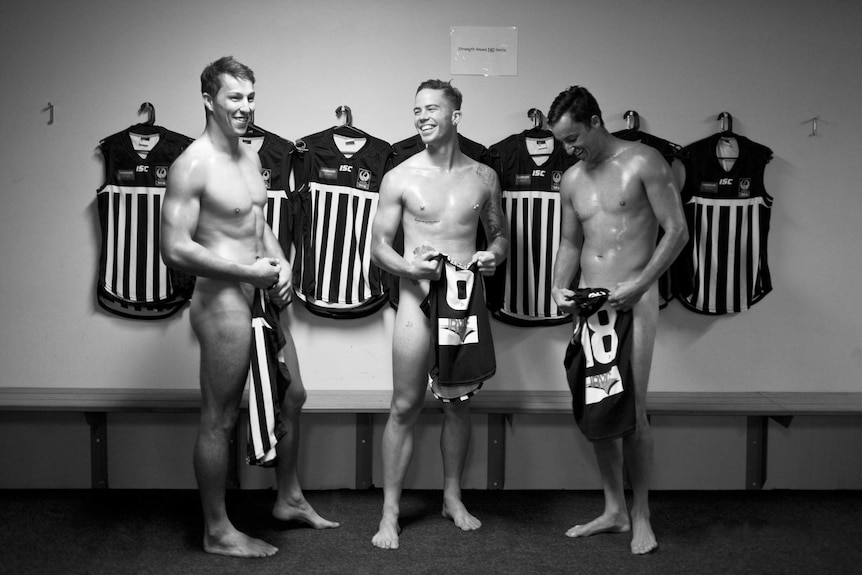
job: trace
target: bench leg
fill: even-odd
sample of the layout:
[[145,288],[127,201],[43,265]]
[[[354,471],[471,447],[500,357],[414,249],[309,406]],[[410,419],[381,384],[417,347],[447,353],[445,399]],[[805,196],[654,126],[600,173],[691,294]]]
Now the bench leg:
[[488,417],[487,474],[487,490],[500,490],[504,489],[505,475],[505,427],[506,419],[512,416],[502,414],[498,414],[490,413]]
[[357,413],[356,418],[355,471],[355,489],[369,489],[372,485],[373,452],[372,439],[373,430],[372,423],[372,415],[367,413]]
[[85,412],[85,418],[90,428],[91,482],[92,489],[108,489],[107,440],[107,435],[106,412]]
[[758,490],[762,488],[766,480],[767,470],[767,460],[768,416],[747,416],[747,447],[746,470],[746,489],[753,490]]

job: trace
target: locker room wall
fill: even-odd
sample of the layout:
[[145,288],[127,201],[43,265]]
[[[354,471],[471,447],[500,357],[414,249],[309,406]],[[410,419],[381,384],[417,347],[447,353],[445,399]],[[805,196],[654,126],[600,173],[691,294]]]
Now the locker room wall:
[[[292,140],[337,123],[333,110],[342,103],[352,107],[355,125],[391,142],[411,135],[414,87],[429,77],[449,78],[449,30],[452,25],[513,26],[518,27],[518,75],[513,77],[456,76],[453,81],[465,94],[461,133],[487,145],[529,127],[528,108],[546,109],[558,92],[574,82],[589,87],[599,100],[609,130],[625,128],[624,111],[637,110],[643,130],[684,145],[716,132],[719,112],[731,112],[736,132],[771,147],[776,155],[766,170],[766,188],[775,198],[769,253],[775,290],[748,312],[724,317],[699,316],[673,302],[661,315],[651,386],[654,390],[745,390],[842,391],[858,389],[862,370],[862,311],[856,290],[862,282],[862,242],[859,146],[862,41],[854,28],[862,16],[859,2],[828,0],[819,3],[733,0],[710,6],[678,0],[656,2],[563,0],[411,3],[394,0],[289,2],[264,0],[246,4],[220,0],[172,2],[12,0],[0,9],[3,89],[0,149],[0,366],[0,386],[117,387],[196,387],[198,354],[185,311],[171,319],[147,323],[104,314],[94,302],[99,235],[94,196],[103,179],[98,140],[141,120],[136,111],[144,100],[155,104],[158,124],[196,138],[204,124],[198,77],[205,64],[227,53],[250,65],[257,73],[257,124]],[[391,309],[365,319],[340,321],[317,318],[295,304],[288,313],[308,389],[389,389]],[[489,384],[504,389],[566,389],[561,363],[569,328],[514,328],[494,321],[499,373]],[[817,138],[805,121],[819,115]],[[52,126],[44,108],[55,105]]]

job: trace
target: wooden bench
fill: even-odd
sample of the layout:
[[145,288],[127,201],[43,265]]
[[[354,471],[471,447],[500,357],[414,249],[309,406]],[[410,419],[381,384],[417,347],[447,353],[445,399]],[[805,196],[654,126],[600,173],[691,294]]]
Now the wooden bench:
[[[765,482],[768,447],[768,422],[771,418],[787,428],[796,415],[862,415],[862,392],[649,392],[647,409],[649,415],[713,416],[718,415],[747,417],[746,489],[761,489]],[[48,388],[0,387],[0,410],[82,412],[90,426],[92,488],[108,488],[107,442],[107,412],[197,412],[200,407],[200,392],[194,389]],[[471,412],[488,415],[487,489],[502,489],[505,482],[505,425],[515,414],[571,414],[571,395],[566,391],[508,391],[484,390],[471,399]],[[388,413],[391,392],[384,390],[361,391],[309,390],[304,413],[350,413],[356,416],[356,455],[355,488],[371,488],[373,455],[372,434],[372,415]],[[429,393],[425,403],[425,412],[440,412],[442,407]],[[234,486],[238,486],[237,462],[233,462],[232,477]],[[247,409],[247,399],[243,399],[243,408]]]

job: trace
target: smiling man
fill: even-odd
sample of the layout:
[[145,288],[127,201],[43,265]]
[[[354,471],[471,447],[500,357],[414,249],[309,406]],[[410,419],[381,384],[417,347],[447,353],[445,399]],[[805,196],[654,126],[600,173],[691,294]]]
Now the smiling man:
[[[372,231],[372,258],[379,267],[402,278],[393,336],[393,392],[390,413],[383,435],[384,501],[381,521],[371,543],[381,549],[399,548],[399,503],[403,483],[413,450],[413,430],[422,408],[430,374],[434,367],[432,344],[436,337],[452,337],[450,333],[441,333],[421,308],[432,290],[438,290],[445,265],[450,277],[464,277],[463,285],[472,284],[474,290],[481,289],[481,279],[472,274],[492,275],[508,251],[508,237],[502,209],[500,185],[492,169],[460,153],[457,126],[461,118],[461,93],[448,82],[429,80],[419,85],[414,102],[414,125],[426,148],[387,173],[381,185],[379,204]],[[482,523],[467,510],[461,498],[461,479],[470,439],[469,398],[488,371],[471,369],[494,353],[490,347],[482,347],[481,336],[458,348],[477,350],[470,364],[472,375],[461,374],[473,384],[470,391],[461,390],[442,402],[444,419],[440,442],[444,469],[443,515],[464,531],[477,530]],[[489,245],[483,250],[476,251],[477,230],[481,221]],[[403,230],[404,246],[402,254],[393,247],[399,227]],[[451,261],[463,263],[462,269],[450,271]],[[464,344],[464,329],[454,338]],[[487,313],[483,306],[473,316]],[[437,300],[450,301],[448,295]]]
[[[559,94],[546,115],[555,138],[580,161],[564,173],[561,185],[561,239],[555,262],[552,294],[560,310],[578,316],[578,301],[572,283],[580,272],[580,286],[610,290],[606,305],[588,322],[598,344],[583,345],[580,356],[588,368],[573,379],[574,369],[567,372],[575,401],[575,415],[582,430],[600,428],[596,435],[584,434],[592,441],[600,469],[605,497],[604,513],[587,524],[573,526],[566,534],[571,537],[583,537],[604,532],[632,532],[631,551],[637,555],[652,552],[658,545],[651,526],[648,493],[653,444],[646,412],[646,397],[658,317],[658,279],[685,246],[688,236],[680,196],[667,163],[656,150],[643,144],[621,140],[606,131],[598,104],[592,94],[582,86],[573,86]],[[615,375],[615,393],[596,394],[590,383],[590,370],[604,365]],[[624,495],[623,466],[624,456],[632,485],[633,505],[629,515]],[[606,406],[628,395],[633,401],[633,409],[613,410]],[[659,228],[665,232],[656,244]],[[578,404],[579,395],[587,398]]]
[[[208,65],[201,75],[201,87],[206,116],[206,129],[170,167],[162,216],[161,254],[168,265],[198,277],[190,308],[190,322],[200,345],[201,420],[194,452],[194,465],[202,501],[204,521],[204,549],[210,553],[246,557],[272,556],[278,548],[236,530],[226,514],[225,499],[228,463],[231,454],[229,444],[238,416],[250,364],[252,344],[252,308],[275,303],[276,309],[291,302],[290,265],[264,217],[267,198],[259,157],[252,147],[240,144],[254,109],[254,75],[251,69],[227,56]],[[284,362],[290,377],[281,406],[282,437],[277,444],[276,468],[279,493],[272,513],[278,520],[301,520],[319,529],[339,526],[320,517],[305,499],[298,481],[296,466],[299,415],[306,396],[291,335],[285,329]]]

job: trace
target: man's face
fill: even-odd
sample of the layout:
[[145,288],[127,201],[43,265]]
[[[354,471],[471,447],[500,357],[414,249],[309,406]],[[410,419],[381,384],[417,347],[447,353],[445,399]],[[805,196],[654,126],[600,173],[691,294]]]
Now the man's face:
[[452,131],[460,118],[460,111],[454,110],[452,105],[441,90],[423,89],[416,94],[414,109],[414,125],[424,143],[432,142],[443,139]]
[[251,118],[255,107],[254,102],[255,95],[254,86],[249,80],[242,79],[223,73],[220,78],[220,88],[215,96],[209,97],[206,101],[215,121],[226,135],[242,136],[251,122]]
[[567,154],[574,155],[580,160],[588,160],[592,154],[591,145],[594,132],[591,125],[574,121],[570,114],[565,114],[551,128],[554,137],[562,143]]

